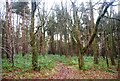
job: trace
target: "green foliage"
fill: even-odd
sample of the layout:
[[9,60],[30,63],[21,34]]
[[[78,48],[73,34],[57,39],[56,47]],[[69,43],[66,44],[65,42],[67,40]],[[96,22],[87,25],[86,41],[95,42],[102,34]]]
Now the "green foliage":
[[27,14],[31,13],[30,12],[28,5],[28,2],[21,2],[17,1],[19,2],[14,2],[12,6],[13,12],[15,13],[23,16],[23,10],[25,7],[25,13]]
[[[64,63],[65,65],[76,66],[74,67],[78,68],[78,63],[77,56],[69,57],[66,58],[65,55],[62,55],[62,56],[55,54],[57,55],[49,54],[45,54],[43,55],[39,55],[38,58],[38,68],[39,66],[38,70],[42,70],[45,69],[43,70],[47,69],[50,70],[54,67],[56,66],[56,62],[59,62],[57,61]],[[32,67],[32,55],[30,54],[25,54],[24,58],[22,55],[23,54],[16,54],[14,57],[14,62],[15,66],[13,68],[12,65],[13,64],[9,63],[10,62],[6,59],[2,59],[2,66],[4,70],[2,71],[11,71],[17,69],[21,69],[23,70],[22,74],[23,73],[27,70],[30,70]],[[98,58],[100,59],[99,64],[94,64],[93,57],[91,56],[84,56],[84,66],[80,69],[83,70],[88,70],[88,69],[93,67],[93,66],[97,68],[95,69],[99,69],[103,68],[108,72],[113,72],[115,71],[108,70],[106,63],[106,62],[102,57]],[[110,66],[113,68],[115,67]]]
[[107,68],[106,72],[115,73],[115,71],[108,69]]
[[55,61],[56,60],[52,59],[52,57],[48,55],[43,55],[45,56],[41,55],[37,58],[39,58],[38,62],[39,60],[39,68],[40,70],[45,69],[50,69],[54,67],[55,65]]
[[32,64],[31,59],[32,61],[32,56],[30,54],[26,54],[23,58],[22,54],[18,54],[14,56],[14,67],[12,67],[12,64],[6,59],[2,59],[2,67],[4,70],[5,71],[11,71],[17,69],[26,69],[26,70],[30,69],[32,65],[30,64]]
[[89,65],[85,65],[80,69],[83,70],[87,70],[91,67]]
[[[4,72],[9,71],[11,71],[15,69],[16,68],[12,68],[12,64],[10,63],[8,59],[4,58],[6,59],[2,59],[2,68],[4,68]],[[2,69],[2,71],[3,71],[3,70]]]
[[84,56],[84,66],[80,69],[85,70],[86,70],[92,67],[94,63],[93,61],[93,57],[91,56]]
[[14,58],[15,60],[14,59],[15,67],[20,68],[27,68],[31,67],[32,61],[32,55],[30,54],[25,54],[24,58],[22,55],[23,54],[18,54],[17,56],[16,54]]

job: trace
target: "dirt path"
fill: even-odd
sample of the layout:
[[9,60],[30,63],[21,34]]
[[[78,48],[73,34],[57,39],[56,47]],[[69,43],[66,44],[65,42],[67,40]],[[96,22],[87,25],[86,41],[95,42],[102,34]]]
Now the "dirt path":
[[57,62],[57,64],[55,68],[55,70],[58,72],[53,75],[47,78],[52,79],[110,79],[114,78],[114,80],[117,76],[117,73],[112,73],[100,70],[96,70],[92,69],[86,70],[85,71],[81,70],[80,71],[76,69],[73,69],[72,67],[64,65],[63,63],[59,62]]
[[57,73],[49,77],[51,79],[72,79],[73,77],[71,76],[74,76],[74,70],[73,72],[72,68],[69,67],[64,65],[63,63],[57,62],[57,64],[55,68],[55,69],[57,72]]

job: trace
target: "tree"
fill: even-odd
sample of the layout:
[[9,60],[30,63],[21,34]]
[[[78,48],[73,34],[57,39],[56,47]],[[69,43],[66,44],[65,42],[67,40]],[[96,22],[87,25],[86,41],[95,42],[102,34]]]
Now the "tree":
[[2,53],[1,51],[2,55],[2,59],[4,56],[5,52],[4,48],[5,50],[5,21],[1,20],[0,21],[0,25],[2,28],[1,27],[2,31]]
[[36,9],[36,2],[33,0],[31,0],[31,20],[30,33],[30,44],[32,48],[32,64],[33,70],[37,70],[38,64],[38,56],[36,44],[35,40],[34,27],[34,16]]
[[[113,26],[114,26],[112,22],[114,21],[110,19],[109,22],[110,23],[109,26],[109,34],[108,38],[109,44],[110,54],[111,64],[114,65],[115,65],[114,54],[115,50],[114,52],[113,44],[114,40],[113,42]],[[112,10],[113,10],[111,5],[110,10],[110,17],[112,14]]]
[[[30,10],[29,12],[28,2],[23,2],[17,1],[19,2],[14,2],[13,4],[13,8],[12,12],[18,14],[16,15],[20,15],[22,18],[22,29],[21,27],[22,31],[22,53],[23,57],[25,53],[26,53],[25,46],[25,17],[29,14]],[[16,34],[17,37],[15,38],[18,38],[19,30],[17,32],[17,36]],[[16,44],[17,48],[16,46],[17,50],[18,50],[18,46],[16,42]],[[18,41],[19,40],[15,41],[18,42]],[[18,29],[20,28],[16,28]]]
[[[93,44],[92,48],[93,46],[93,52],[94,54],[93,53],[94,57],[94,63],[97,64],[98,64],[98,50],[97,39],[97,35],[94,39]],[[90,0],[89,5],[90,3],[90,12],[91,24],[90,23],[91,29],[91,34],[93,31],[94,27],[94,23],[93,10],[92,4],[91,0]],[[89,50],[89,47],[88,48]]]
[[92,43],[96,35],[98,30],[98,26],[100,22],[100,21],[104,16],[107,11],[107,10],[109,7],[110,6],[114,3],[115,0],[113,0],[113,1],[106,5],[107,6],[104,5],[105,8],[103,10],[101,14],[101,15],[98,16],[94,30],[94,31],[89,41],[89,42],[84,49],[84,54],[85,52]]
[[74,26],[73,32],[75,36],[75,42],[77,51],[78,61],[79,68],[80,70],[83,66],[83,61],[84,63],[83,59],[83,55],[82,48],[81,39],[80,32],[78,27],[79,27],[78,21],[77,8],[74,1],[73,3],[72,1],[73,12]]
[[20,21],[18,14],[17,15],[17,21],[16,25],[17,23],[16,30],[16,34],[15,47],[15,51],[17,55],[19,52],[19,40],[20,30],[19,19]]
[[49,53],[51,54],[55,54],[55,48],[54,45],[55,47],[54,39],[55,27],[55,23],[56,25],[55,18],[54,20],[55,16],[53,12],[52,14],[53,15],[49,17],[48,26],[48,34],[50,37],[50,44]]
[[[43,42],[45,39],[43,39],[43,35],[44,35],[45,38],[45,28],[43,28],[45,23],[44,16],[46,15],[44,14],[44,7],[43,7],[43,14],[42,15],[40,14],[40,10],[38,9],[39,22],[41,24],[41,26],[38,26],[39,29],[38,29],[38,53],[41,54],[43,50]],[[42,34],[42,29],[44,29],[44,34]],[[43,14],[44,14],[44,15]]]
[[13,36],[14,36],[12,23],[12,0],[10,2],[10,30],[11,42],[11,52],[12,56],[11,54],[12,60],[12,66],[14,66],[14,57],[13,59],[14,55],[14,42],[13,38],[14,40]]
[[8,22],[9,24],[8,19],[8,0],[6,0],[6,32],[5,30],[6,34],[6,52],[7,58],[10,58],[10,53],[11,55],[10,50],[9,37],[9,31]]
[[24,7],[23,11],[22,24],[22,54],[24,57],[25,53],[25,33],[24,35],[25,30],[24,26],[25,22],[24,24],[25,16],[25,9]]

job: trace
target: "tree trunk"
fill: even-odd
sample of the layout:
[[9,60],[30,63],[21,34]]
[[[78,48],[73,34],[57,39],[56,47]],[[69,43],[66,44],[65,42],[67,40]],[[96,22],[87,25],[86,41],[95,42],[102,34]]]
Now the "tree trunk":
[[97,64],[98,64],[98,50],[97,39],[95,38],[93,42],[93,49],[94,53],[93,51],[94,55],[94,63]]
[[24,28],[25,30],[24,26],[25,14],[25,8],[23,12],[22,23],[22,56],[26,55],[25,54],[25,39]]
[[26,26],[25,31],[25,53],[28,53],[29,51],[28,49],[29,45],[28,47],[29,42],[28,38],[29,40],[28,30],[29,32],[28,28],[28,24],[29,25],[26,17],[23,19],[26,21],[26,25],[25,28]]
[[118,71],[118,78],[120,78],[120,29],[118,29],[118,69],[117,67]]
[[112,21],[110,19],[110,27],[109,32],[110,30],[109,40],[109,44],[110,52],[110,56],[111,64],[114,65],[115,65],[114,54],[113,48],[114,50],[113,45],[113,33],[112,29],[113,31],[112,26]]
[[4,57],[5,51],[4,52],[5,45],[5,41],[4,43],[5,39],[5,22],[1,21],[0,22],[1,25],[0,25],[2,28],[2,59]]
[[38,53],[41,54],[42,52],[42,32],[43,31],[39,30],[38,35]]
[[106,59],[107,67],[109,67],[108,55],[108,51],[107,40],[105,37],[105,30],[104,32],[104,36],[105,42],[104,40],[105,44],[105,53]]
[[32,48],[32,64],[33,70],[37,70],[38,64],[38,56],[37,49],[35,41],[34,28],[34,14],[36,9],[35,5],[36,7],[36,2],[32,1],[31,0],[32,8],[31,6],[32,10],[31,17],[31,21],[30,34],[30,41],[31,39],[30,43]]
[[10,51],[9,38],[9,34],[8,21],[8,0],[6,0],[6,54],[8,59],[10,56]]
[[16,34],[16,42],[15,46],[16,44],[15,48],[17,55],[19,51],[19,44],[18,46],[19,40],[19,27],[18,18],[18,14],[17,16],[17,22],[16,31],[17,29]]
[[65,47],[64,52],[66,57],[68,57],[68,50],[67,37],[67,29],[65,27],[64,38],[64,49]]
[[60,47],[59,52],[61,56],[63,52],[62,46],[63,48],[62,43],[63,45],[62,40],[62,34],[60,32]]
[[80,70],[83,66],[83,55],[79,52],[78,62],[79,64],[79,68]]
[[14,40],[13,36],[14,36],[12,23],[12,0],[10,2],[10,27],[11,39],[11,52],[12,56],[11,54],[12,62],[12,66],[14,66],[14,42],[13,38]]
[[50,54],[55,54],[54,51],[54,36],[52,32],[50,34]]
[[[92,49],[93,47],[93,52],[94,54],[93,53],[94,57],[94,63],[97,64],[98,64],[98,50],[97,39],[96,36],[93,42]],[[92,4],[91,0],[90,0],[89,5],[90,3],[90,15],[91,21],[90,25],[91,31],[90,30],[91,35],[92,35],[94,27],[94,23],[93,10]],[[88,46],[88,48],[87,51],[89,48]]]

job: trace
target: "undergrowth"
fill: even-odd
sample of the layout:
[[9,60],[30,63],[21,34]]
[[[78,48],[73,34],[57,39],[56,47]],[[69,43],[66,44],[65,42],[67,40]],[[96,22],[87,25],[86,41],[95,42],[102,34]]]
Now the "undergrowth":
[[[56,66],[56,62],[58,61],[64,63],[65,65],[74,66],[78,68],[78,61],[77,56],[67,57],[64,56],[66,55],[62,55],[62,56],[55,54],[57,55],[49,54],[45,54],[43,55],[39,55],[38,60],[39,64],[38,62],[38,70],[48,69],[50,70],[54,67]],[[23,69],[24,73],[27,69],[28,70],[32,69],[32,56],[31,54],[27,54],[24,56],[21,55],[23,54],[18,54],[14,56],[14,66],[13,68],[11,62],[10,64],[8,60],[4,58],[3,60],[2,58],[2,64],[3,72],[10,71],[17,69]],[[94,66],[97,68],[95,69],[106,68],[107,68],[107,66],[105,60],[101,58],[99,58],[99,64],[94,64],[93,59],[93,57],[91,56],[84,56],[84,67],[83,65],[82,70],[86,70],[89,69]],[[106,69],[107,72],[115,72],[113,71]]]

